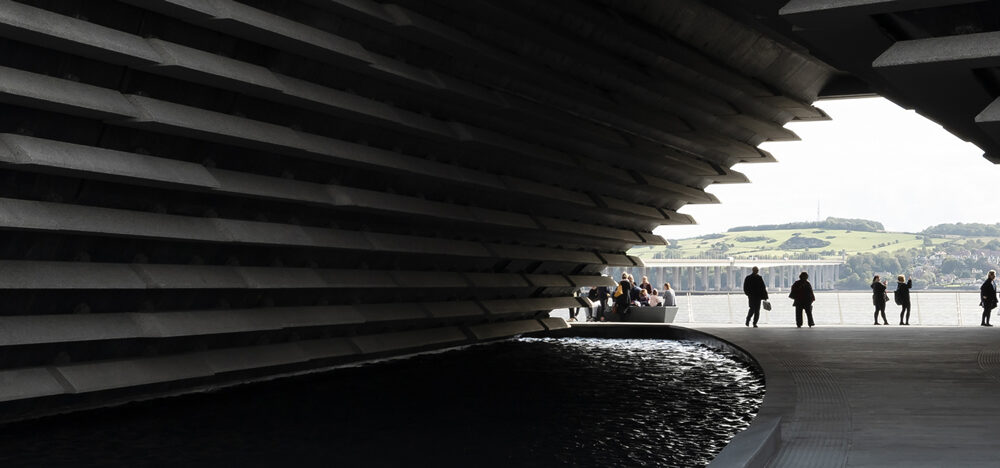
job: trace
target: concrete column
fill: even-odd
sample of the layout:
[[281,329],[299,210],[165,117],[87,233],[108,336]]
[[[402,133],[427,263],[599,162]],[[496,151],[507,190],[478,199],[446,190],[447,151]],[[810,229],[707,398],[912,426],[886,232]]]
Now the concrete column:
[[688,271],[688,280],[687,291],[694,291],[696,283],[695,278],[695,267],[687,267]]
[[714,282],[715,280],[714,289],[716,291],[723,291],[721,276],[722,266],[717,266],[712,269],[714,269]]

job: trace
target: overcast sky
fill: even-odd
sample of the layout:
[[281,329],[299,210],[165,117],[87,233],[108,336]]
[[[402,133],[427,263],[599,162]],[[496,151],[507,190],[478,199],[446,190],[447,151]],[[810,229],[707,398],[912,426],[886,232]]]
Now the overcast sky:
[[801,137],[801,142],[764,143],[761,148],[772,153],[779,163],[737,164],[734,169],[746,174],[751,184],[712,185],[706,189],[722,200],[720,205],[687,205],[679,211],[694,216],[699,224],[694,226],[663,226],[655,231],[666,238],[683,238],[724,231],[735,226],[817,220],[817,205],[820,217],[864,218],[883,222],[887,230],[915,232],[935,224],[958,222],[1000,223],[1000,207],[996,202],[1000,185],[1000,168],[984,159],[979,148],[955,137],[933,122],[881,98],[820,101],[816,105],[831,115],[832,121],[791,123],[786,126]]

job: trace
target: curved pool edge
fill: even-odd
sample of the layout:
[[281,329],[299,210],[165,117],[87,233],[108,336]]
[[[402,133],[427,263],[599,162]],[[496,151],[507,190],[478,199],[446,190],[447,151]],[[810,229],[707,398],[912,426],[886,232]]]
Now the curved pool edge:
[[730,354],[761,371],[764,376],[765,393],[760,409],[748,428],[735,435],[709,465],[713,467],[745,467],[749,468],[764,467],[779,450],[781,442],[781,402],[794,401],[795,388],[790,377],[768,352],[761,352],[754,354],[739,345],[703,331],[674,325],[623,323],[576,323],[567,328],[540,332],[531,336],[610,338],[649,338],[693,341]]

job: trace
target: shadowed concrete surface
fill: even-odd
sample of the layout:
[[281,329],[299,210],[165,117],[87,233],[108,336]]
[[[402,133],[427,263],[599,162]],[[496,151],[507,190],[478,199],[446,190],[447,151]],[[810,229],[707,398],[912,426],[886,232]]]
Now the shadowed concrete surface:
[[[765,371],[767,389],[763,407],[748,432],[780,417],[781,444],[767,466],[794,467],[876,467],[895,466],[956,467],[1000,466],[997,448],[1000,421],[996,416],[1000,411],[1000,330],[975,327],[905,327],[893,326],[796,328],[792,326],[756,329],[740,327],[694,326],[690,327],[731,342],[752,354]],[[736,437],[734,444],[754,444]]]

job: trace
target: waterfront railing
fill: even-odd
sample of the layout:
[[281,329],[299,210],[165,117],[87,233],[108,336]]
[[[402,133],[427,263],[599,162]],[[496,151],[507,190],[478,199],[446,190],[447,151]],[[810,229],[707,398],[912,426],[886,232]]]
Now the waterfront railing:
[[[977,291],[948,292],[944,291],[913,291],[911,295],[911,311],[909,323],[913,325],[958,326],[979,325],[982,311]],[[725,293],[681,293],[677,295],[678,312],[673,323],[700,323],[743,324],[748,310],[747,297],[739,292]],[[814,319],[817,325],[872,325],[874,309],[871,293],[862,291],[825,291],[815,293],[817,299],[813,308]],[[786,291],[771,292],[772,311],[762,310],[758,324],[794,324],[794,309]],[[886,307],[886,316],[890,324],[898,324],[900,306],[893,303],[893,294],[889,291],[890,300]],[[552,311],[552,317],[569,317],[566,309]],[[581,309],[579,319],[584,320],[585,312]],[[995,323],[1000,324],[1000,316]]]
[[[964,291],[960,292],[911,292],[911,312],[909,321],[911,325],[962,326],[979,324],[982,311],[978,292]],[[737,293],[726,293],[706,295],[700,294],[681,293],[677,297],[679,309],[674,323],[711,323],[742,324],[748,310],[748,303],[745,295]],[[874,309],[871,292],[817,292],[813,310],[814,319],[817,324],[856,325],[872,324]],[[760,324],[783,324],[794,323],[794,310],[791,299],[787,299],[787,292],[771,293],[772,311],[761,310]],[[890,300],[886,307],[886,315],[890,324],[898,324],[901,306],[895,304],[890,290]]]

